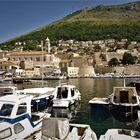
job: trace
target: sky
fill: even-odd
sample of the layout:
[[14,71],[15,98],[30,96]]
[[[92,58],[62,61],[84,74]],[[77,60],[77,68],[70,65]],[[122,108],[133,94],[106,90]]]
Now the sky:
[[62,18],[69,14],[86,7],[94,7],[98,5],[109,5],[120,4],[130,2],[139,1],[137,0],[0,0],[0,43],[4,42],[17,36],[25,34],[34,30],[40,27]]

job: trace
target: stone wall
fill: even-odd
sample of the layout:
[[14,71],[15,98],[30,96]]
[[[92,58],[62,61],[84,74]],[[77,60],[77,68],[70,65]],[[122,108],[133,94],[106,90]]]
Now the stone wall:
[[79,68],[79,76],[95,76],[95,72],[93,66],[83,66]]
[[131,74],[135,74],[140,75],[140,66],[134,65],[130,65],[126,66],[122,66],[112,67],[96,66],[95,68],[95,72],[98,73],[103,73],[101,74],[108,73],[115,73],[113,72],[118,73]]
[[128,65],[130,66],[126,66],[124,70],[124,73],[127,74],[136,74],[140,75],[140,66],[132,65]]

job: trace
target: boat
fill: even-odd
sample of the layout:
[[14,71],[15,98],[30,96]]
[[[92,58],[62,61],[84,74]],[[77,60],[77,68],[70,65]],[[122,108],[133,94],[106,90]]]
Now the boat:
[[14,95],[20,94],[23,95],[21,94],[32,95],[34,97],[32,101],[32,105],[34,106],[34,111],[42,111],[48,109],[48,112],[50,112],[52,108],[53,100],[52,100],[54,96],[52,95],[55,88],[50,87],[36,88],[29,88],[21,90],[17,90],[19,89],[14,85],[1,85],[0,88],[0,94],[1,92],[0,96],[15,94]]
[[135,87],[127,87],[123,86],[125,87],[114,87],[114,91],[113,92],[110,96],[110,101],[112,105],[112,109],[115,109],[115,113],[117,111],[120,115],[125,114],[125,115],[129,115],[135,113],[137,113],[139,107],[140,101],[139,102],[139,97],[138,95]]
[[100,107],[108,107],[110,102],[109,103],[109,98],[105,98],[95,97],[89,101],[89,104],[93,106]]
[[0,84],[0,96],[3,96],[12,94],[16,94],[17,89],[16,85],[11,84],[7,85],[9,84]]
[[95,133],[90,127],[89,125],[81,124],[75,124],[69,123],[69,120],[65,118],[45,118],[44,120],[43,118],[42,130],[41,128],[42,132],[42,140],[47,140],[45,139],[54,140],[81,140],[79,139],[86,140],[97,140],[97,137]]
[[32,104],[34,112],[46,110],[48,110],[48,112],[51,112],[53,103],[53,93],[55,89],[56,88],[50,87],[44,87],[40,88],[27,88],[22,90],[18,90],[17,89],[16,94],[22,95],[20,94],[27,95],[32,95],[33,97]]
[[140,91],[140,78],[128,84],[130,85],[137,88],[135,89],[139,91]]
[[10,77],[6,77],[2,80],[5,81],[12,81],[12,78]]
[[62,85],[56,87],[54,93],[53,103],[53,107],[68,107],[73,104],[77,102],[75,101],[79,101],[81,99],[81,95],[77,88],[73,85],[62,84]]
[[0,139],[12,140],[13,139],[19,139],[17,140],[25,139],[36,132],[40,130],[42,125],[42,121],[44,117],[50,117],[50,114],[49,114],[45,112],[33,112],[33,108],[32,103],[33,96],[29,95],[8,95],[0,97]]
[[100,140],[136,140],[140,139],[140,133],[137,131],[125,129],[108,129],[106,133],[104,134],[106,135],[101,135],[99,139]]

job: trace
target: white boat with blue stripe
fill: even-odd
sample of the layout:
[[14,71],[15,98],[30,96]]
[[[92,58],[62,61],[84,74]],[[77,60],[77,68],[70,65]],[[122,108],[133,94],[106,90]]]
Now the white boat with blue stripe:
[[40,130],[42,125],[42,121],[44,117],[48,117],[51,115],[44,112],[33,112],[32,106],[31,103],[34,96],[30,95],[8,95],[0,97],[0,139],[13,140],[19,140],[24,139],[28,137],[35,132]]

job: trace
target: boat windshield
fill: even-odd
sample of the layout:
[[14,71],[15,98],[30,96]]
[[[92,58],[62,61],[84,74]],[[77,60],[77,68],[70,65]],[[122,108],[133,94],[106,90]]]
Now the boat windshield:
[[65,88],[63,87],[59,87],[58,90],[57,94],[57,98],[67,98],[68,96],[68,90],[65,86]]
[[14,106],[15,105],[9,104],[3,104],[0,110],[0,116],[10,116],[12,112],[12,110]]

